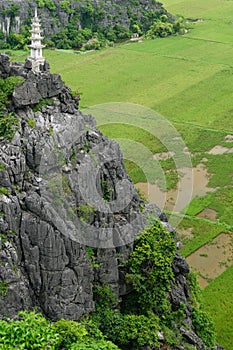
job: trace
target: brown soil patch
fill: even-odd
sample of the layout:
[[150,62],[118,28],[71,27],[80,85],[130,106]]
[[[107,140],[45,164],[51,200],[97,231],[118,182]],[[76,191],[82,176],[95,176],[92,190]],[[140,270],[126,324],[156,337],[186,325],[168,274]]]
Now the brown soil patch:
[[156,153],[153,157],[154,159],[159,160],[166,160],[174,156],[175,153],[171,151],[167,152]]
[[191,268],[199,273],[201,277],[199,281],[201,288],[203,288],[208,284],[210,280],[215,279],[219,275],[226,270],[226,268],[233,264],[232,235],[223,233],[217,237],[207,244],[199,249],[189,256],[186,259],[188,263]]
[[[162,209],[164,209],[177,212],[180,211],[186,207],[192,198],[199,196],[205,196],[209,192],[213,192],[215,189],[207,187],[209,180],[210,176],[204,164],[200,163],[197,167],[192,169],[184,168],[180,169],[181,176],[178,184],[177,189],[172,189],[164,193],[156,184],[142,183],[138,183],[134,186],[140,189],[143,195],[152,203],[158,205]],[[191,188],[192,182],[192,176],[193,178],[193,188]]]
[[196,216],[200,218],[204,218],[212,221],[217,221],[217,214],[218,214],[215,210],[208,208],[206,208],[198,214]]
[[233,153],[233,148],[230,148],[224,147],[220,145],[217,145],[214,147],[209,151],[206,153],[213,155],[220,155],[229,153]]
[[182,228],[178,228],[176,229],[178,234],[181,236],[185,236],[186,238],[190,239],[190,240],[194,238],[194,234],[192,233],[193,227],[191,227],[186,229]]

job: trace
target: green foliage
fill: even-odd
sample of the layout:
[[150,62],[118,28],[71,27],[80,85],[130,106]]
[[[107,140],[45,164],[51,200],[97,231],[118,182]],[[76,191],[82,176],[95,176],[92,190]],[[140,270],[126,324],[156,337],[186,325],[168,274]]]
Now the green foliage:
[[119,349],[118,347],[111,342],[109,341],[103,340],[99,340],[101,341],[94,341],[86,343],[82,342],[78,342],[74,344],[71,345],[70,350],[115,350]]
[[232,265],[205,288],[202,293],[203,305],[203,309],[210,314],[214,321],[217,333],[217,342],[223,346],[227,350],[231,350],[233,347],[233,329],[232,325],[233,303],[232,295],[233,291],[233,265]]
[[111,291],[108,287],[104,286],[105,287],[98,287],[95,291],[96,296],[98,296],[96,300],[96,309],[97,313],[92,316],[94,321],[98,324],[100,329],[106,337],[121,347],[126,347],[129,349],[141,349],[145,346],[152,348],[158,345],[158,331],[160,330],[159,319],[155,314],[149,313],[146,315],[122,315],[119,311],[115,311],[111,308],[116,300]]
[[199,284],[197,278],[197,273],[191,271],[188,275],[187,280],[190,289],[193,308],[193,311],[191,317],[195,330],[197,334],[204,342],[207,347],[211,349],[215,349],[216,338],[216,334],[214,324],[210,316],[203,310],[202,301],[202,296]]
[[49,9],[51,11],[52,11],[56,10],[56,6],[53,0],[37,0],[37,4],[39,8],[43,8],[45,7]]
[[42,98],[38,101],[40,102],[34,106],[33,109],[34,112],[40,111],[42,107],[46,107],[52,103],[52,99],[48,98]]
[[108,285],[104,285],[100,286],[95,286],[94,291],[94,297],[96,304],[96,310],[99,314],[100,313],[104,310],[110,309],[114,307],[117,303],[117,301],[116,297],[111,290]]
[[103,199],[107,202],[109,202],[111,200],[112,196],[112,189],[111,189],[109,184],[108,181],[103,178],[101,180],[101,187],[103,195]]
[[173,25],[170,23],[165,23],[161,21],[159,21],[154,23],[146,34],[146,38],[150,39],[154,39],[157,37],[165,37],[173,34]]
[[156,20],[152,25],[147,32],[145,36],[148,39],[154,39],[157,37],[166,37],[173,34],[184,34],[186,25],[183,18],[181,17],[178,18],[174,21],[169,20],[167,16],[163,14],[164,15],[161,15],[159,19],[156,19]]
[[11,193],[11,191],[4,187],[0,187],[0,195],[3,195],[1,194],[6,195],[10,195]]
[[0,171],[2,171],[6,170],[6,165],[4,163],[0,162]]
[[85,248],[86,254],[87,252],[87,257],[89,262],[93,268],[97,268],[101,266],[100,265],[96,260],[94,249],[91,247],[86,246]]
[[3,138],[7,140],[11,140],[14,136],[15,132],[17,129],[19,125],[19,123],[18,119],[14,117],[13,113],[7,113],[7,105],[14,90],[15,86],[17,86],[21,84],[24,80],[24,79],[20,77],[13,76],[5,79],[0,78],[0,138]]
[[22,77],[16,76],[12,76],[5,79],[0,78],[0,111],[4,110],[6,106],[6,104],[10,101],[8,101],[14,90],[14,88],[24,82],[24,80]]
[[76,208],[78,217],[85,222],[90,222],[93,218],[96,212],[96,209],[91,205],[80,205],[80,206]]
[[[6,297],[8,292],[8,286],[6,282],[7,281],[2,280],[1,282],[0,280],[0,295],[4,297]],[[1,341],[0,339],[0,343],[1,345]],[[1,332],[0,335],[1,337]]]
[[204,342],[207,347],[211,349],[215,349],[216,340],[216,336],[214,324],[210,316],[204,311],[199,308],[200,309],[194,309],[192,315],[192,320],[195,330],[197,334]]
[[73,11],[70,6],[71,3],[70,0],[63,0],[62,2],[61,0],[60,7],[65,10],[65,12],[69,14],[73,13]]
[[190,291],[192,298],[192,302],[195,307],[197,307],[199,304],[201,300],[201,290],[198,281],[197,277],[197,273],[193,271],[192,271],[188,274],[187,279],[187,280],[190,290]]
[[11,18],[14,18],[16,15],[17,17],[17,15],[19,11],[19,6],[16,4],[11,4],[10,8],[2,9],[1,11],[1,15],[6,16],[6,15],[10,15]]
[[[153,11],[150,9],[141,9],[138,2],[131,2],[131,6],[127,10],[128,21],[129,25],[122,25],[122,16],[123,14],[122,7],[114,1],[111,1],[111,6],[105,6],[101,3],[94,3],[88,0],[79,2],[68,0],[63,0],[58,3],[53,0],[36,0],[38,8],[46,9],[53,14],[54,20],[59,21],[56,11],[58,6],[69,15],[68,24],[65,28],[47,38],[46,41],[48,47],[56,47],[62,49],[70,49],[97,50],[112,43],[127,40],[131,37],[132,33],[138,32],[141,35],[147,31],[154,22],[158,20],[159,11]],[[4,33],[0,39],[0,45],[2,48],[21,49],[26,49],[28,42],[28,28],[21,26],[20,33],[14,33],[12,30],[6,39]],[[171,26],[173,32],[182,33],[183,23],[179,17],[177,20],[171,16],[162,15],[157,25],[162,28],[157,28],[157,32],[163,37],[166,30],[167,34]],[[13,21],[18,12],[19,8],[16,4],[12,4],[10,9],[3,9],[1,14],[10,15]],[[102,26],[102,21],[106,19],[111,23],[106,26]],[[87,29],[90,33],[88,39],[84,33]],[[77,23],[79,22],[82,29],[77,29]],[[88,41],[91,37],[97,40]],[[154,6],[153,2],[149,7]]]
[[26,35],[28,33],[22,34],[24,33],[16,33],[12,31],[10,31],[10,33],[8,37],[7,38],[7,44],[9,48],[17,50],[24,49],[22,50],[27,50],[28,39]]
[[0,238],[2,246],[5,248],[5,245],[8,240],[7,233],[8,232],[3,232],[3,234],[0,230]]
[[34,312],[24,311],[17,313],[22,320],[15,321],[11,321],[7,322],[2,320],[0,322],[0,348],[2,345],[4,349],[26,349],[30,350],[35,349],[44,349],[53,350],[57,349],[61,341],[60,335],[54,330],[52,324],[49,323],[40,313],[36,314]]
[[[116,350],[119,348],[109,341],[106,341],[103,335],[96,325],[91,320],[85,319],[78,322],[62,319],[54,323],[52,323],[45,319],[42,314],[29,311],[22,311],[18,313],[19,320],[11,320],[8,322],[0,319],[0,349],[22,349],[27,350],[37,349],[56,350],[60,349],[75,350],[88,349],[93,350],[97,349],[110,350]],[[3,289],[0,281],[0,293],[4,292],[4,296],[6,295],[5,284]]]
[[[119,337],[116,341],[121,345],[127,345],[131,349],[135,349],[142,348],[145,346],[152,348],[159,345],[158,336],[158,332],[160,328],[159,325],[159,319],[152,313],[146,316],[142,315],[127,315],[123,316],[123,322],[118,325],[119,328]],[[118,331],[115,327],[116,332]]]
[[127,274],[127,279],[132,285],[138,297],[137,300],[139,304],[141,312],[146,312],[149,310],[154,310],[160,315],[169,311],[169,308],[167,300],[168,293],[170,290],[172,282],[174,278],[172,268],[172,263],[176,250],[175,243],[170,233],[169,233],[163,228],[159,222],[154,222],[152,226],[141,233],[135,242],[135,246],[134,250],[131,254],[127,264],[129,271]]
[[36,121],[34,119],[28,118],[30,119],[27,119],[28,126],[31,128],[35,128],[36,124]]
[[60,346],[67,348],[73,343],[77,342],[79,340],[83,340],[84,336],[86,336],[88,333],[85,328],[86,327],[82,325],[77,322],[71,320],[67,320],[61,319],[53,325],[53,329],[61,336],[62,340]]
[[8,114],[0,111],[0,138],[4,138],[6,140],[10,140],[14,138],[15,133],[19,126],[19,122],[18,118],[14,117],[15,116],[11,113]]

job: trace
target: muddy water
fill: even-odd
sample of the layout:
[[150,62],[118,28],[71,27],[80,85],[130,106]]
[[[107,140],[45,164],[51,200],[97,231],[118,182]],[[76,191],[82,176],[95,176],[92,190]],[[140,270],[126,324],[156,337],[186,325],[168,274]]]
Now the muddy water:
[[[182,174],[178,183],[177,189],[172,189],[166,192],[161,191],[157,184],[141,183],[137,183],[135,186],[140,189],[142,193],[151,203],[156,204],[162,209],[173,211],[180,211],[187,206],[190,200],[191,199],[197,196],[203,196],[210,192],[214,191],[214,189],[207,187],[210,177],[204,164],[200,163],[197,167],[192,169],[186,168],[179,169]],[[193,188],[191,181],[193,175]]]
[[223,233],[214,239],[209,243],[202,247],[192,254],[186,258],[189,265],[192,269],[199,272],[200,276],[199,281],[201,288],[206,287],[212,279],[214,279],[219,275],[226,270],[227,267],[233,264],[233,254],[232,235]]
[[207,219],[213,221],[217,221],[217,214],[218,214],[215,210],[208,208],[206,208],[202,211],[197,215],[196,215],[197,217]]

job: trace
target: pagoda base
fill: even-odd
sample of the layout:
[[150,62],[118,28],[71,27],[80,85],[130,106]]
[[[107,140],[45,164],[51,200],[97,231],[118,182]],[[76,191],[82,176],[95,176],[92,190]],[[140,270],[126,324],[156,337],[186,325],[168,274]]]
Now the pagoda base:
[[45,59],[43,57],[35,59],[36,58],[28,57],[28,61],[30,61],[32,65],[32,71],[36,72],[40,72],[41,70],[41,65],[42,67],[45,63]]

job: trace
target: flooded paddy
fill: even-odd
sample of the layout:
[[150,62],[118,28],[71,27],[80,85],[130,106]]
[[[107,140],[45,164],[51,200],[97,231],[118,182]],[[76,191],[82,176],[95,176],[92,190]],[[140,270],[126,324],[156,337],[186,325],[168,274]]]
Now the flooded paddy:
[[[187,194],[189,195],[191,190],[191,198],[205,196],[208,192],[212,192],[216,189],[211,188],[207,186],[210,178],[210,174],[209,174],[205,165],[201,163],[196,167],[192,169],[186,168],[179,169],[183,174],[180,178],[176,189],[172,189],[165,192],[162,191],[157,184],[143,183],[138,183],[134,186],[139,189],[140,189],[141,193],[150,201],[148,202],[158,205],[162,209],[173,211],[180,211],[187,206]],[[190,188],[191,184],[191,178],[193,175],[193,188]]]
[[232,242],[233,238],[231,234],[222,233],[207,244],[203,246],[193,253],[186,258],[188,263],[191,268],[199,273],[199,281],[201,288],[205,288],[210,282],[226,270],[229,266],[233,264],[233,246]]
[[213,221],[217,221],[217,217],[218,213],[214,210],[209,208],[205,208],[205,209],[200,212],[200,213],[196,215],[197,217],[202,218]]

